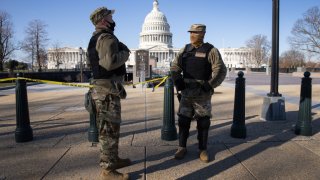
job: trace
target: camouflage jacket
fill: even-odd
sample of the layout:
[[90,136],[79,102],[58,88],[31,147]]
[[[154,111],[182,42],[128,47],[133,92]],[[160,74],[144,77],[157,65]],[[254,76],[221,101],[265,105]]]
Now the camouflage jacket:
[[[129,56],[129,52],[124,50],[119,51],[119,41],[108,28],[103,30],[110,31],[110,33],[104,33],[100,35],[97,41],[96,48],[99,55],[99,65],[110,71],[119,67],[124,64],[128,60]],[[96,28],[96,31],[92,34],[94,35],[98,33],[104,29]]]
[[[120,50],[119,47],[120,41],[112,34],[114,33],[107,29],[96,28],[96,31],[92,34],[94,35],[98,33],[103,30],[110,31],[110,33],[104,33],[100,35],[97,41],[96,48],[99,55],[99,65],[108,70],[112,70],[117,68],[125,64],[128,59],[129,55],[129,50]],[[103,100],[108,95],[112,95],[119,96],[122,98],[126,98],[126,93],[124,88],[122,84],[123,77],[113,77],[110,79],[97,79],[93,80],[92,84],[95,87],[91,89],[92,93],[93,99],[98,99]]]

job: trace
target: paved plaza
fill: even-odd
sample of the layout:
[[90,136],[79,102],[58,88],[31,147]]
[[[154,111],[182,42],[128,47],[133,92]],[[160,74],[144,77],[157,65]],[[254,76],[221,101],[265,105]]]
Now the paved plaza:
[[[151,88],[139,88],[126,87],[128,95],[126,99],[122,101],[122,120],[120,143],[120,157],[130,157],[133,161],[133,165],[119,170],[121,172],[129,173],[132,179],[146,179],[150,180],[167,179],[234,179],[239,180],[262,179],[284,179],[319,180],[320,173],[320,79],[313,79],[312,92],[312,118],[313,136],[296,136],[292,130],[298,118],[300,87],[301,78],[284,74],[280,74],[279,92],[285,97],[286,121],[273,122],[260,120],[260,115],[263,98],[270,90],[270,78],[262,73],[244,74],[247,79],[246,92],[246,117],[247,139],[236,139],[229,136],[233,118],[235,73],[226,79],[222,85],[216,89],[212,101],[213,106],[212,111],[213,115],[209,132],[209,153],[212,160],[207,164],[200,161],[198,157],[196,122],[192,122],[188,144],[188,154],[184,160],[174,160],[173,155],[178,146],[178,141],[167,141],[161,140],[161,130],[163,122],[163,110],[164,88],[159,86],[153,93]],[[16,143],[14,134],[16,126],[15,98],[14,89],[0,90],[0,180],[41,179],[61,179],[90,180],[98,178],[100,168],[98,164],[99,158],[99,145],[88,142],[89,114],[85,109],[83,104],[86,88],[71,87],[43,84],[28,86],[29,111],[34,140],[26,143]],[[175,110],[178,110],[178,101],[175,97]]]

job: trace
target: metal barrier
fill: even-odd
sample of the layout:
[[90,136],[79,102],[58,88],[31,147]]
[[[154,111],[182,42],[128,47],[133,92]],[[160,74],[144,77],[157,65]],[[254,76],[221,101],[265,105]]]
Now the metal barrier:
[[238,78],[236,79],[235,90],[234,106],[233,119],[233,123],[231,127],[231,137],[238,138],[246,138],[246,134],[245,117],[245,78],[243,78],[244,74],[242,71],[239,71],[238,74]]
[[[32,141],[33,139],[33,133],[32,129],[30,125],[29,113],[28,104],[27,92],[26,85],[26,80],[22,79],[16,79],[16,120],[15,141],[18,142],[25,142]],[[22,73],[18,73],[20,74],[17,74],[17,77],[23,77]]]
[[295,134],[299,135],[310,136],[312,135],[312,127],[311,122],[312,118],[311,113],[312,91],[312,78],[310,78],[310,72],[306,71],[303,78],[302,79],[301,86],[300,99],[299,108],[298,119],[295,126]]
[[169,76],[166,80],[166,82],[164,88],[164,97],[163,116],[163,124],[161,132],[161,139],[164,140],[170,141],[178,139],[177,138],[177,131],[175,125],[174,103],[174,88],[172,79],[170,75]]

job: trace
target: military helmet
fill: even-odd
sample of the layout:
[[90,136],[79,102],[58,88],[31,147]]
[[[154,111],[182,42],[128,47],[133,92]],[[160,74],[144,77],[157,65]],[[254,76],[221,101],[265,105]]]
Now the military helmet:
[[112,14],[116,11],[114,10],[110,10],[106,8],[108,7],[100,7],[98,8],[94,11],[91,13],[90,18],[91,22],[95,25],[106,16],[110,14]]
[[192,24],[189,30],[187,31],[190,32],[206,32],[206,25],[202,24]]

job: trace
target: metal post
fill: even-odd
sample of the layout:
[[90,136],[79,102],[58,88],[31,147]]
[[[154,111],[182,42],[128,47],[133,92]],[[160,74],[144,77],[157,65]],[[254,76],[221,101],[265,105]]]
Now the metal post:
[[230,74],[229,67],[227,67],[227,75],[226,73],[227,80],[230,80]]
[[[88,109],[90,116],[90,125],[88,131],[88,141],[94,143],[99,142],[99,134],[96,119],[96,110],[91,94],[91,89],[90,89],[86,97],[87,98],[89,98],[85,100],[88,101]],[[92,85],[92,77],[90,80],[90,85]]]
[[278,91],[278,87],[279,71],[279,1],[281,0],[273,0],[272,20],[272,62],[271,77],[271,81],[270,94],[269,92],[268,96],[276,97],[274,96],[281,96]]
[[169,76],[166,81],[164,89],[164,99],[163,124],[161,132],[161,139],[164,140],[170,141],[178,139],[177,138],[177,132],[175,124],[174,104],[174,88],[172,79],[170,75]]
[[83,51],[82,47],[79,48],[80,62],[80,82],[83,82],[83,68],[82,65],[83,67],[82,62],[82,57]]
[[266,75],[269,75],[270,73],[270,58],[268,58],[267,61],[266,71]]
[[273,7],[272,14],[272,55],[271,80],[270,93],[267,94],[267,97],[264,97],[260,118],[261,120],[276,121],[286,120],[285,105],[285,99],[278,91],[279,68],[279,1],[281,0],[273,0],[272,3]]
[[88,132],[88,141],[91,142],[99,142],[99,138],[98,138],[99,136],[97,128],[96,119],[96,113],[94,112],[91,113],[90,111],[90,126]]
[[[33,133],[32,129],[30,125],[29,113],[28,106],[27,92],[26,85],[26,81],[23,79],[17,79],[16,82],[16,127],[17,125],[15,132],[15,141],[18,142],[25,142],[32,141],[33,139]],[[23,77],[22,73],[18,74],[17,73],[17,77]]]
[[233,119],[233,123],[231,127],[231,137],[238,138],[246,138],[246,134],[245,117],[245,78],[243,78],[244,74],[242,71],[239,71],[238,73],[238,77],[236,80],[235,90],[234,107]]
[[312,118],[311,113],[312,91],[312,78],[310,78],[310,72],[306,71],[304,74],[304,78],[302,78],[301,87],[300,98],[299,111],[298,116],[298,120],[295,127],[295,134],[299,135],[310,136],[312,135],[312,127],[311,122]]

